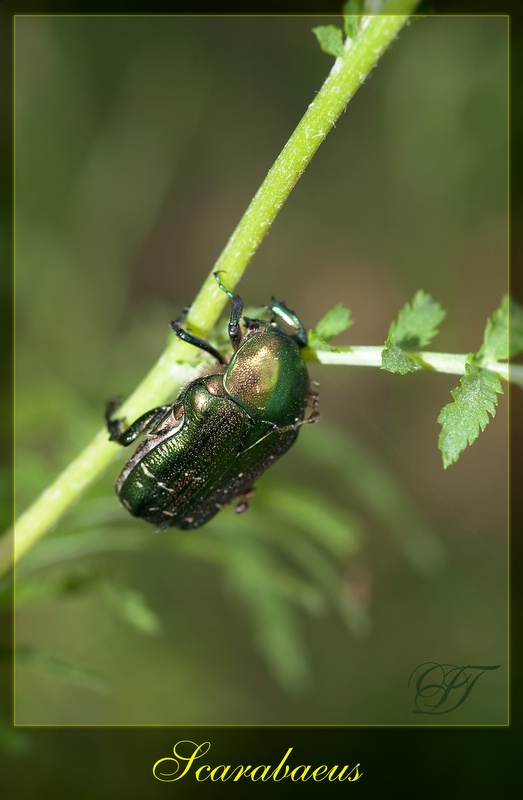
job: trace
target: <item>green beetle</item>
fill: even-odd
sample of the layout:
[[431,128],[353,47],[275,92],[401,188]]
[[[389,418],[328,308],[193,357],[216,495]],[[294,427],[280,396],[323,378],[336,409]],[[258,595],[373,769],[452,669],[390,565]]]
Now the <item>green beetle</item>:
[[[310,388],[308,373],[300,350],[308,343],[306,331],[294,312],[273,298],[271,304],[272,318],[270,322],[245,318],[243,331],[241,323],[243,300],[224,286],[218,273],[214,273],[219,286],[231,300],[228,334],[234,350],[229,362],[210,344],[183,329],[180,320],[170,323],[179,338],[213,355],[220,365],[214,373],[196,379],[183,388],[174,404],[159,406],[144,414],[125,430],[121,420],[112,418],[117,404],[109,403],[105,414],[110,439],[126,447],[144,433],[148,436],[125,466],[116,484],[116,492],[125,508],[132,514],[160,528],[194,529],[206,523],[226,505],[237,499],[236,512],[241,513],[247,509],[255,480],[294,444],[301,425],[319,420],[317,393]],[[296,330],[289,335],[276,322],[276,316]]]

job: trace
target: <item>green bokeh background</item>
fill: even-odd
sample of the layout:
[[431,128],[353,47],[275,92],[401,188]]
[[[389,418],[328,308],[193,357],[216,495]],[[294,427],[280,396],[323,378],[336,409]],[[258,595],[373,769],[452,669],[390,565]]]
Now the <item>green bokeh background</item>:
[[[113,495],[116,465],[49,536],[116,531],[143,545],[44,565],[40,546],[19,570],[19,581],[39,585],[71,577],[85,589],[20,604],[15,621],[20,654],[33,647],[33,661],[18,658],[15,683],[16,721],[22,724],[124,725],[291,724],[318,725],[505,724],[507,720],[507,401],[501,396],[496,419],[456,464],[444,472],[437,446],[437,416],[458,378],[427,373],[402,378],[374,369],[312,366],[311,376],[320,383],[322,423],[303,431],[295,448],[260,481],[248,519],[226,512],[194,537],[240,551],[249,536],[264,543],[263,553],[278,554],[278,540],[295,542],[283,563],[292,575],[311,539],[281,508],[302,490],[346,528],[348,547],[335,562],[336,589],[350,595],[353,614],[346,626],[329,605],[316,614],[300,611],[293,616],[298,656],[286,640],[280,648],[296,666],[283,680],[264,650],[263,631],[281,625],[270,605],[259,627],[260,572],[248,557],[243,588],[228,568],[177,549],[175,532],[155,537],[153,529],[127,516]],[[105,400],[130,392],[163,350],[170,321],[191,301],[265,174],[326,76],[332,62],[317,46],[310,28],[334,20],[314,17],[27,17],[16,20],[16,502],[21,512],[90,440],[101,425]],[[350,307],[356,324],[339,339],[344,344],[381,344],[400,307],[423,287],[449,312],[433,349],[465,353],[479,349],[486,319],[507,289],[507,20],[503,17],[424,18],[405,29],[348,107],[304,174],[252,263],[239,289],[248,304],[264,304],[272,294],[285,299],[309,328],[338,301]],[[424,662],[502,665],[481,678],[466,703],[444,717],[414,716],[410,672]],[[144,597],[152,616],[148,635],[125,623],[109,601],[108,582]],[[51,659],[79,667],[83,673],[62,672]]]

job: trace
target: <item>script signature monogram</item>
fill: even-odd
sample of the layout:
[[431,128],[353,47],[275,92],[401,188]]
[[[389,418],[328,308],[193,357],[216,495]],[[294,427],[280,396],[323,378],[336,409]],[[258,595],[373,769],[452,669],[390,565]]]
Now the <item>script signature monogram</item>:
[[498,669],[501,665],[488,666],[484,665],[474,665],[458,666],[433,662],[427,662],[417,667],[410,676],[408,686],[417,674],[415,685],[416,694],[414,702],[416,707],[412,713],[421,714],[439,715],[451,712],[460,706],[466,699],[479,678],[487,671]]

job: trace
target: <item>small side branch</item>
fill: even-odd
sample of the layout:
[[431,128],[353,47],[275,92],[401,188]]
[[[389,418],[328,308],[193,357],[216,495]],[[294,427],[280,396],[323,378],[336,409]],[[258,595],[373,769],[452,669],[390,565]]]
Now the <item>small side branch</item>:
[[[331,365],[381,367],[383,346],[355,346],[350,348],[338,348],[332,351],[310,350],[305,356],[322,364]],[[439,373],[465,375],[465,365],[469,356],[464,354],[441,353],[425,351],[413,351],[406,354],[417,363],[419,370],[431,370]],[[523,387],[523,364],[512,364],[502,361],[489,361],[485,360],[477,365],[496,373],[506,381]]]

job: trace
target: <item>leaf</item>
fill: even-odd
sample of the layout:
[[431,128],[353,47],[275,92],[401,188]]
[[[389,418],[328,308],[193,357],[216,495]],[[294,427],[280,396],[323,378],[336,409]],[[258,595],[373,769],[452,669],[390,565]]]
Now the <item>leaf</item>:
[[332,351],[336,352],[338,349],[327,342],[321,337],[316,334],[315,330],[310,330],[307,335],[308,347],[315,351]]
[[500,306],[488,320],[485,330],[483,343],[477,355],[478,359],[484,359],[488,361],[506,360],[520,354],[523,350],[523,308],[507,295],[502,298]]
[[495,361],[507,359],[509,351],[509,299],[506,294],[502,300],[500,307],[496,310],[488,320],[485,328],[483,344],[478,352],[478,358]]
[[312,350],[327,351],[336,351],[337,349],[329,344],[329,341],[340,333],[349,328],[353,323],[350,310],[345,307],[341,303],[326,313],[313,329],[308,332],[308,345]]
[[500,380],[494,372],[477,366],[473,363],[466,363],[466,373],[461,379],[460,386],[451,392],[454,401],[443,408],[439,415],[438,420],[442,427],[438,442],[438,446],[441,451],[445,468],[456,461],[463,450],[474,442],[481,431],[485,430],[489,420],[489,412],[494,418],[498,401],[497,394],[503,393]]
[[226,574],[227,583],[234,592],[237,600],[245,607],[254,625],[256,646],[275,676],[283,687],[290,691],[296,691],[306,687],[310,679],[308,663],[296,610],[279,594],[279,580],[275,578],[279,571],[273,556],[264,549],[251,542],[246,546],[238,546],[231,551]]
[[[445,560],[445,555],[441,541],[428,526],[418,508],[414,497],[399,483],[395,474],[369,453],[367,448],[361,445],[353,435],[349,436],[323,422],[313,437],[304,437],[300,445],[317,470],[321,471],[324,479],[338,485],[341,493],[353,498],[357,507],[362,507],[367,515],[377,520],[396,542],[398,546],[412,565],[423,574],[430,575],[440,569]],[[354,531],[358,538],[361,524],[357,518],[348,517],[348,511],[344,507],[343,512],[350,530]]]
[[110,688],[106,679],[96,672],[55,657],[35,647],[21,647],[16,650],[16,661],[19,666],[29,667],[41,670],[68,682],[101,693],[106,693]]
[[[315,530],[313,518],[309,522],[309,530],[304,525],[302,529],[289,527],[285,536],[274,540],[275,544],[281,549],[288,559],[308,577],[321,593],[321,597],[326,599],[333,610],[352,633],[360,634],[368,627],[360,608],[356,609],[346,591],[344,561],[340,558],[341,554],[353,555],[360,545],[354,541],[353,533],[350,529],[350,522],[346,522],[344,528],[336,532],[334,541],[327,541],[324,533],[328,523],[335,515],[330,510],[322,522],[322,531]],[[278,511],[282,511],[285,519],[285,506],[277,503],[275,507]],[[317,520],[321,519],[322,511],[315,511],[312,516]],[[269,526],[266,525],[264,535],[270,538],[272,536]],[[342,525],[342,516],[339,512],[334,519]],[[303,522],[300,515],[295,521],[290,514],[289,521]],[[335,550],[338,558],[331,558]],[[303,533],[313,534],[310,538]],[[281,492],[282,502],[285,494]]]
[[380,368],[394,373],[405,374],[416,371],[420,368],[415,361],[411,358],[399,347],[394,344],[389,343],[382,352],[382,364]]
[[102,553],[109,552],[138,552],[146,549],[148,540],[139,530],[124,527],[120,530],[110,525],[110,518],[108,523],[104,525],[100,524],[96,529],[80,530],[72,535],[64,534],[43,540],[38,547],[31,551],[17,569],[17,573],[23,574],[29,568],[33,570],[77,559],[82,559]]
[[323,318],[319,321],[313,330],[309,332],[309,337],[312,333],[314,339],[319,338],[324,344],[328,342],[333,338],[347,329],[353,324],[350,310],[345,307],[340,303],[325,314]]
[[359,550],[359,533],[355,521],[348,518],[346,513],[342,514],[328,502],[324,500],[320,492],[301,489],[290,485],[278,486],[271,487],[269,498],[271,514],[291,525],[295,526],[299,529],[302,536],[306,533],[311,537],[336,560],[352,555]]
[[146,600],[141,593],[110,583],[106,583],[104,587],[104,593],[107,599],[113,608],[123,620],[142,633],[150,635],[157,635],[161,630],[161,623],[158,617],[149,607]]
[[445,312],[433,298],[421,289],[415,295],[411,304],[406,303],[400,312],[397,321],[392,323],[389,332],[389,337],[395,344],[403,349],[427,346],[437,333],[439,325],[445,316]]
[[346,36],[353,39],[357,34],[359,30],[362,15],[364,11],[364,4],[363,0],[347,0],[343,6],[344,30]]
[[415,295],[411,304],[406,303],[399,313],[397,320],[391,324],[388,335],[382,355],[382,369],[403,374],[417,370],[418,366],[415,360],[402,351],[425,346],[434,338],[438,331],[438,327],[445,316],[445,312],[437,301],[420,289]]
[[341,29],[333,25],[329,25],[325,26],[319,26],[312,29],[312,31],[315,35],[323,52],[336,57],[343,56],[344,54],[343,37]]

